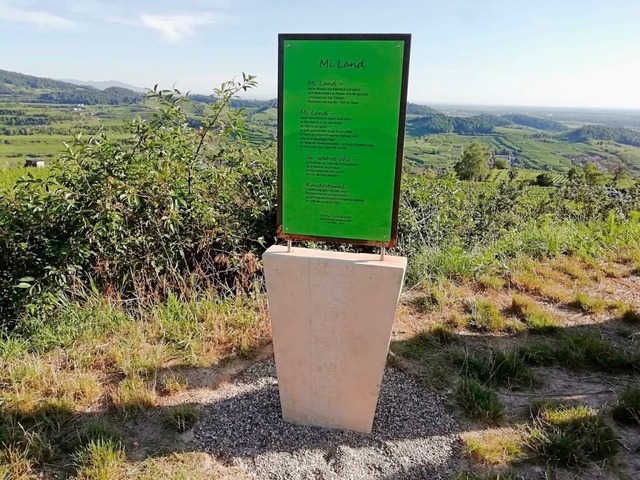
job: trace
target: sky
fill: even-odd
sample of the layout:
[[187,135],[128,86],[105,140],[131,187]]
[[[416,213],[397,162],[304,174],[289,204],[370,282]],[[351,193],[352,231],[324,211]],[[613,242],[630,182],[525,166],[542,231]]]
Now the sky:
[[88,80],[117,80],[141,87],[173,88],[196,93],[209,93],[224,81],[245,73],[257,75],[258,87],[244,95],[248,98],[275,98],[277,82],[277,33],[412,33],[408,101],[429,104],[509,105],[620,108],[640,109],[640,0],[228,0],[0,0],[0,68],[50,78]]

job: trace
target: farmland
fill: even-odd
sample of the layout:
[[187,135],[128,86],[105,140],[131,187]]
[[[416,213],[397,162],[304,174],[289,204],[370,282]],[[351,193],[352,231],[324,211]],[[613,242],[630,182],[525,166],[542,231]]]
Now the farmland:
[[[519,169],[519,176],[528,179],[536,176],[526,171],[548,171],[565,174],[572,166],[595,163],[605,170],[612,170],[620,165],[633,174],[640,175],[640,148],[611,141],[570,142],[563,139],[560,134],[547,132],[519,125],[497,126],[492,133],[479,135],[463,135],[452,133],[413,135],[408,131],[405,140],[405,158],[413,167],[443,171],[450,168],[460,157],[464,148],[472,142],[480,142],[492,150],[495,154],[508,159],[511,166]],[[149,118],[154,110],[144,104],[118,105],[70,105],[23,103],[0,103],[0,167],[23,165],[26,158],[33,157],[48,160],[65,151],[64,142],[77,133],[93,134],[100,129],[117,139],[125,140],[124,124],[137,116]],[[277,110],[267,106],[260,108],[247,108],[246,139],[254,146],[261,146],[276,141]],[[195,126],[208,108],[204,103],[192,103],[185,106]],[[504,174],[493,173],[492,179],[502,178]],[[408,120],[415,119],[418,115],[409,115]],[[560,184],[563,177],[555,174]]]

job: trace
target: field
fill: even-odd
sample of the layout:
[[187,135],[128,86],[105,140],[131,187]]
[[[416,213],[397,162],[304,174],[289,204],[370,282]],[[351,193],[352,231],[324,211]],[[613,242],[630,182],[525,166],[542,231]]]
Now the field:
[[426,168],[445,169],[452,166],[460,157],[465,146],[476,140],[496,152],[508,151],[512,152],[510,162],[513,167],[541,171],[567,172],[572,166],[592,162],[608,168],[621,163],[634,172],[640,172],[640,148],[625,146],[612,142],[572,143],[549,137],[539,138],[540,134],[533,129],[498,127],[496,134],[475,136],[471,135],[443,134],[426,135],[421,137],[406,137],[405,142],[405,158],[411,162]]
[[[465,146],[475,141],[483,143],[495,153],[510,161],[511,166],[518,169],[518,179],[531,180],[538,176],[533,171],[552,171],[556,184],[565,183],[564,174],[574,165],[582,165],[588,162],[596,163],[606,170],[611,170],[621,164],[631,173],[640,175],[640,148],[623,145],[613,142],[574,143],[560,140],[556,136],[527,127],[497,127],[494,134],[482,135],[433,134],[417,137],[406,135],[404,157],[415,168],[435,169],[441,171],[448,169],[459,159]],[[22,166],[27,157],[40,158],[46,161],[65,151],[63,142],[69,140],[71,134],[82,132],[90,134],[101,128],[117,139],[123,139],[124,124],[138,115],[148,118],[153,110],[142,105],[101,106],[31,104],[17,103],[1,103],[0,108],[0,167]],[[262,146],[276,141],[277,113],[275,108],[247,108],[246,138],[253,146]],[[190,117],[197,121],[207,109],[202,105],[194,104],[186,107]],[[505,178],[507,172],[494,172],[489,180]],[[600,114],[599,118],[614,118],[609,116]]]
[[131,105],[123,106],[85,106],[9,103],[0,103],[0,167],[23,165],[26,158],[30,157],[48,160],[65,151],[64,142],[68,142],[72,135],[79,133],[91,134],[102,128],[116,138],[123,138],[122,133],[123,123],[141,114],[149,116],[149,110],[142,106]]

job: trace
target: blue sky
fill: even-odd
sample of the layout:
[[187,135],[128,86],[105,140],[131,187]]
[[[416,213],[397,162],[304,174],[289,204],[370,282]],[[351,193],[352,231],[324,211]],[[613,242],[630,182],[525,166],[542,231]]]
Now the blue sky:
[[36,75],[85,80],[119,80],[146,88],[158,84],[203,93],[243,71],[257,75],[260,86],[247,97],[264,98],[275,97],[277,78],[277,33],[412,33],[409,100],[424,103],[440,103],[640,108],[640,0],[385,0],[286,0],[0,0],[0,68]]

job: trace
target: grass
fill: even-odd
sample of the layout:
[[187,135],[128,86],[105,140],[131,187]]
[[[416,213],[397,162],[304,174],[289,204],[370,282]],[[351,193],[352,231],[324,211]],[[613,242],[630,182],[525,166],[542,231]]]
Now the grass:
[[572,300],[572,293],[564,286],[548,279],[531,272],[517,272],[512,275],[512,279],[515,285],[519,287],[523,291],[539,295],[559,303],[565,303]]
[[640,425],[640,388],[627,388],[620,396],[612,408],[611,412],[613,419],[620,423],[634,425],[632,424]]
[[568,466],[583,465],[587,463],[601,461],[611,457],[617,453],[619,445],[615,432],[604,420],[597,410],[588,406],[540,405],[532,409],[533,425],[528,434],[526,442],[530,448],[546,461]]
[[434,283],[428,287],[428,291],[426,294],[417,296],[414,302],[422,312],[426,313],[437,310],[442,311],[446,304],[447,298],[446,290],[442,284],[438,283]]
[[557,331],[560,325],[554,316],[533,300],[526,296],[517,294],[512,297],[512,310],[517,315],[525,322],[531,331],[541,333],[547,333]]
[[469,325],[472,329],[482,332],[503,332],[507,331],[512,332],[520,330],[521,326],[517,323],[506,318],[498,308],[491,300],[482,298],[477,298],[468,303],[467,307],[470,314]]
[[475,461],[487,465],[503,465],[523,459],[525,456],[524,447],[525,449],[523,434],[514,429],[488,429],[483,431],[468,433],[463,436],[463,441],[465,445],[465,453]]
[[192,404],[183,404],[168,408],[165,412],[165,418],[169,426],[180,432],[184,432],[194,427],[200,418],[200,412],[197,406]]
[[498,276],[491,275],[485,274],[486,275],[481,275],[476,278],[476,281],[486,290],[491,290],[498,291],[505,287],[506,283],[506,280]]
[[637,352],[624,350],[613,345],[593,332],[581,331],[562,332],[553,342],[537,342],[529,344],[520,348],[518,353],[525,363],[532,365],[557,365],[576,370],[583,370],[587,369],[604,372],[616,372],[625,371],[632,372],[640,366],[640,357]]
[[146,380],[138,375],[132,375],[125,378],[119,385],[111,397],[112,405],[125,414],[136,413],[147,408],[153,407],[156,403],[157,396],[155,388],[155,383]]
[[458,472],[452,480],[525,480],[524,477],[512,472],[486,472],[482,473],[474,472]]
[[571,306],[585,313],[594,315],[603,313],[606,309],[608,305],[604,299],[592,297],[582,291],[576,295],[574,300],[571,302]]
[[125,461],[125,454],[123,449],[120,445],[110,441],[105,441],[100,440],[89,442],[87,445],[77,452],[75,456],[77,468],[76,480],[109,480],[123,478],[126,466]]
[[626,308],[622,313],[619,318],[622,321],[628,324],[635,325],[640,325],[640,312],[634,308]]
[[530,387],[536,383],[536,378],[533,372],[518,354],[499,350],[489,350],[488,352],[476,353],[465,352],[464,355],[457,357],[456,362],[459,368],[459,374],[464,378],[477,380],[486,385],[492,386],[513,387]]
[[476,380],[470,379],[460,381],[456,388],[455,395],[455,399],[458,406],[464,414],[471,418],[478,419],[496,421],[502,417],[505,409],[501,403],[496,392],[486,387]]
[[[160,407],[157,394],[171,395],[185,390],[189,384],[179,372],[180,368],[203,364],[214,366],[236,356],[249,357],[268,337],[266,302],[263,297],[221,300],[211,293],[188,299],[169,298],[163,303],[129,309],[113,300],[89,297],[82,303],[68,303],[44,323],[28,318],[13,332],[0,337],[0,478],[34,478],[41,473],[46,478],[61,471],[86,479],[124,478],[121,473],[122,462],[131,468],[132,460],[121,457],[131,435],[124,424],[144,418],[146,424],[164,433],[159,443],[166,446],[177,440],[172,436],[192,427],[199,417],[195,406]],[[188,472],[185,466],[173,468],[171,458],[159,460],[151,459],[144,462],[144,472]],[[193,473],[194,478],[206,478],[204,466]],[[69,466],[75,463],[77,472],[69,472]],[[150,478],[136,475],[127,478]]]

